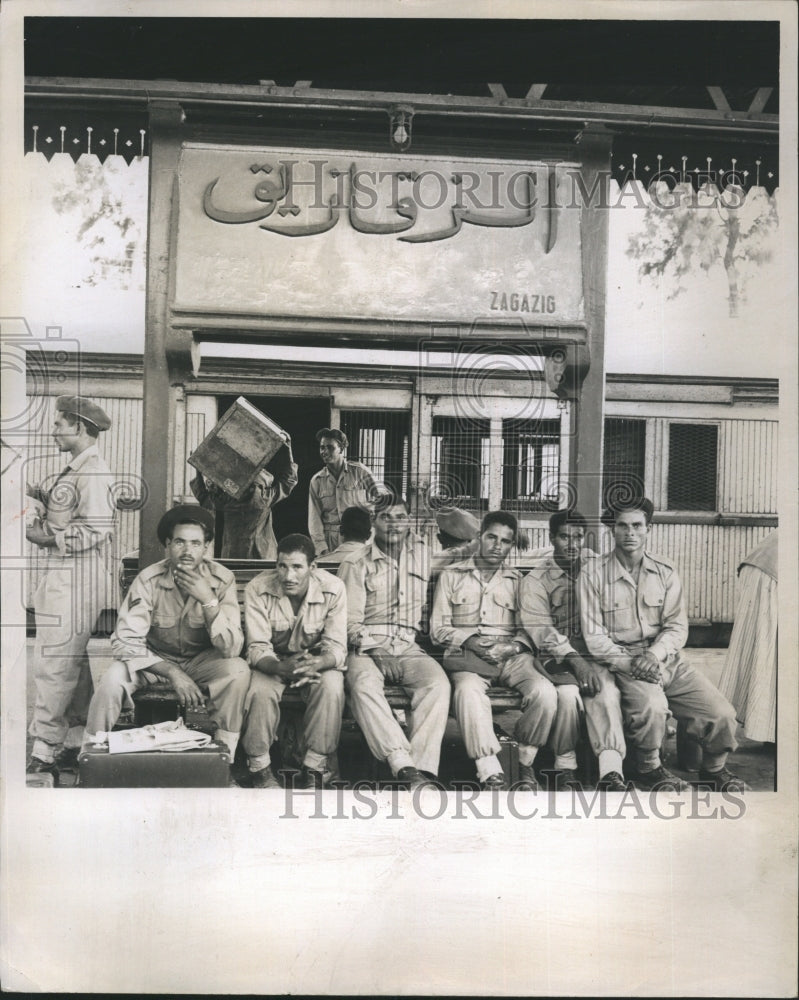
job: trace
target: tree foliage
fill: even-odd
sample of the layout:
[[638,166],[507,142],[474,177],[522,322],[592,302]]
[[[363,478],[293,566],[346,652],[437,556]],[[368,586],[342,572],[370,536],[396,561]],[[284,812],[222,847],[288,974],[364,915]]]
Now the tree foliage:
[[639,276],[664,283],[668,286],[667,297],[671,300],[686,290],[685,276],[698,269],[707,272],[719,265],[724,267],[728,284],[729,315],[737,316],[740,303],[745,300],[747,284],[759,268],[772,258],[771,237],[778,225],[776,203],[763,188],[753,188],[745,193],[741,187],[731,186],[720,192],[715,186],[705,185],[698,193],[687,184],[676,186],[672,191],[661,181],[650,192],[642,228],[630,237],[626,253],[639,262]]

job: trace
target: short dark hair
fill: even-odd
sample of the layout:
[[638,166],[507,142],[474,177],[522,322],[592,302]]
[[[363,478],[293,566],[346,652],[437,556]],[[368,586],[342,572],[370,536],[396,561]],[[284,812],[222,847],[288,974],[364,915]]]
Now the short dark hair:
[[368,511],[358,506],[346,508],[341,516],[340,527],[340,533],[345,540],[366,541],[371,533],[371,519]]
[[401,495],[390,491],[387,491],[378,493],[375,499],[374,513],[374,517],[396,506],[402,506],[407,514],[410,514],[410,509],[408,501]]
[[512,514],[506,511],[498,510],[500,511],[490,511],[485,514],[481,522],[480,531],[481,536],[487,530],[490,525],[497,524],[510,528],[513,532],[515,542],[518,531],[518,523],[516,517]]
[[629,511],[641,512],[644,514],[647,526],[651,523],[654,511],[654,503],[646,497],[641,496],[627,499],[620,499],[612,501],[603,513],[601,520],[608,528],[613,526],[617,516],[621,513]]
[[93,438],[98,438],[99,434],[99,429],[96,425],[74,412],[69,411],[61,411],[65,419],[72,425],[78,424],[82,424],[89,436]]
[[203,531],[204,539],[207,544],[214,539],[214,533],[204,523],[199,520],[186,516],[173,523],[166,533],[166,540],[171,541],[175,529],[181,525],[186,525],[199,526]]
[[323,438],[331,439],[337,442],[342,449],[346,449],[348,445],[348,438],[340,429],[322,428],[315,435],[317,443],[321,443]]
[[568,508],[554,512],[549,519],[549,532],[551,536],[555,536],[564,525],[571,525],[582,528],[586,532],[588,528],[586,518],[576,509]]
[[286,536],[279,541],[277,548],[277,554],[300,552],[306,556],[308,566],[316,559],[316,553],[314,545],[311,539],[306,535],[299,533],[294,533]]

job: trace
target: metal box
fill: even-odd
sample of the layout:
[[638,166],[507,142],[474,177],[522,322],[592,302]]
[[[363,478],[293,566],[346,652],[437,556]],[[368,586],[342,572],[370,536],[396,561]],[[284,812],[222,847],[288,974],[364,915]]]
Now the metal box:
[[260,471],[288,440],[288,434],[272,420],[247,401],[245,397],[239,397],[233,405],[224,415],[188,459],[188,463],[198,470],[204,477],[235,499],[240,499],[253,482]]

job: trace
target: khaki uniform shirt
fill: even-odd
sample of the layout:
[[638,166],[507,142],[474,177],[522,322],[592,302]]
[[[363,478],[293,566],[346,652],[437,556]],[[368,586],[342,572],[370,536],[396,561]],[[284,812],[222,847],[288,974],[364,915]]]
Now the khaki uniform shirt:
[[431,637],[438,645],[459,648],[472,636],[479,635],[519,641],[524,647],[529,648],[529,641],[519,627],[518,612],[518,589],[521,578],[520,570],[504,566],[499,567],[486,582],[472,556],[462,562],[442,571],[436,590],[431,621]]
[[284,657],[320,645],[323,651],[333,653],[336,669],[345,670],[347,635],[347,609],[345,588],[340,579],[319,568],[312,570],[306,595],[296,615],[288,597],[284,594],[278,578],[277,570],[266,570],[251,580],[245,589],[244,600],[245,627],[247,638],[247,659],[252,668],[264,657]]
[[[126,661],[131,672],[138,672],[164,659],[173,662],[188,661],[198,654],[214,646],[224,658],[237,657],[243,645],[240,608],[237,599],[235,577],[231,571],[211,560],[205,560],[201,565],[219,602],[219,608],[205,611],[198,600],[190,596],[184,600],[174,580],[168,560],[163,560],[144,569],[133,582],[120,608],[115,631],[112,637],[112,647],[115,658]],[[215,610],[216,614],[209,625],[209,617]]]
[[417,629],[421,628],[429,575],[429,557],[426,543],[413,532],[409,532],[397,561],[383,552],[374,541],[367,544],[361,554],[354,553],[342,560],[338,574],[346,586],[348,607],[348,638],[350,646],[360,653],[385,644],[387,640],[396,640],[407,645],[415,642]]
[[637,583],[619,561],[614,551],[584,566],[579,582],[582,631],[589,652],[612,670],[628,672],[634,657],[644,649],[649,649],[662,664],[678,654],[684,646],[688,635],[688,624],[679,577],[672,563],[659,555],[644,554]]
[[[585,655],[587,651],[583,640],[578,600],[577,573],[573,577],[559,565],[551,551],[540,564],[531,569],[521,582],[519,592],[520,618],[521,624],[533,642],[544,663],[552,659],[559,665],[567,655],[574,653]],[[587,561],[597,557],[593,550],[584,549],[581,555],[581,566],[586,565]]]
[[335,549],[340,543],[339,527],[341,515],[347,508],[356,506],[373,512],[377,487],[371,472],[360,462],[346,461],[344,468],[337,480],[325,466],[311,478],[309,489],[309,511],[308,518],[309,534],[314,544],[317,556]]
[[113,476],[96,445],[92,445],[70,460],[66,470],[60,474],[49,489],[40,488],[33,493],[46,505],[42,525],[55,539],[55,548],[47,549],[48,558],[62,561],[95,550],[110,567],[116,508],[112,492]]

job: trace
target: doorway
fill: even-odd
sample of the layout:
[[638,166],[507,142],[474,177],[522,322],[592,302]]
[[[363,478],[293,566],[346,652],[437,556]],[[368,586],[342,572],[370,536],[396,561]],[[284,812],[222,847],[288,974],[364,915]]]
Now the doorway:
[[[267,415],[290,435],[294,459],[298,466],[298,483],[289,497],[273,508],[273,526],[278,540],[292,533],[308,534],[307,514],[310,478],[321,468],[318,445],[315,438],[316,431],[330,424],[330,405],[329,398],[285,396],[255,396],[247,394],[246,399],[254,406]],[[235,403],[236,396],[219,396],[217,400],[219,418]]]

